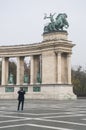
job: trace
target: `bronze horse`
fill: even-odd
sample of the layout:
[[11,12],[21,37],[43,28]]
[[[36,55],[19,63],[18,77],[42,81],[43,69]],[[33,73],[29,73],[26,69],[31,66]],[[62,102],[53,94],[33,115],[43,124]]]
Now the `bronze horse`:
[[68,28],[69,26],[69,25],[66,19],[67,17],[68,16],[64,13],[60,13],[56,18],[54,22],[50,22],[47,26],[44,27],[44,33],[49,32],[55,31],[62,30],[65,28]]

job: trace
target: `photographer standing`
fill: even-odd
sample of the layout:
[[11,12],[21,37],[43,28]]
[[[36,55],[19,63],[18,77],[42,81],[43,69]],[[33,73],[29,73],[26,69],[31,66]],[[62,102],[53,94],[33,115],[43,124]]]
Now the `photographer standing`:
[[18,92],[18,109],[17,109],[19,112],[20,106],[21,104],[21,110],[23,110],[24,104],[24,98],[25,92],[22,87],[21,87],[19,91]]

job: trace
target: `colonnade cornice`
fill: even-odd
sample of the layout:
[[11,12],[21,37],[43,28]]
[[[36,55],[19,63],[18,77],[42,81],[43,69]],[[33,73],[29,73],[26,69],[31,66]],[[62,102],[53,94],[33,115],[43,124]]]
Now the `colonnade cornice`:
[[59,40],[61,41],[51,41],[47,42],[49,41],[32,44],[20,45],[3,46],[0,46],[0,57],[6,57],[21,56],[28,56],[38,54],[40,54],[44,51],[50,50],[54,50],[54,49],[58,51],[59,47],[62,51],[62,48],[65,52],[66,51],[70,52],[72,47],[75,45],[73,44],[69,41],[70,42],[66,41],[62,40],[64,41]]
[[53,51],[56,53],[61,52],[62,53],[66,53],[71,54],[73,52],[71,51],[73,50],[69,49],[57,48],[59,49]]

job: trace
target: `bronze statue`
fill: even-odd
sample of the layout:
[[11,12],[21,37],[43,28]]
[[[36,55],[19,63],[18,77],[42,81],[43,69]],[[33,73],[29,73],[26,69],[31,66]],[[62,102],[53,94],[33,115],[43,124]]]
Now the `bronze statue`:
[[50,30],[57,30],[55,29],[54,18],[53,18],[55,14],[56,13],[52,14],[50,12],[50,16],[48,18],[46,14],[44,18],[44,19],[49,18],[50,18],[50,22],[51,26],[50,25]]
[[37,83],[41,83],[42,82],[41,79],[39,71],[37,74]]
[[27,75],[25,73],[24,78],[24,83],[28,83],[29,81],[29,79]]
[[10,83],[8,84],[13,84],[14,82],[14,77],[12,73],[10,73],[8,82]]
[[58,14],[56,18],[55,17],[55,21],[54,18],[53,18],[55,14],[56,13],[52,14],[50,12],[50,16],[48,18],[46,14],[44,18],[44,19],[49,18],[50,18],[50,22],[51,21],[48,25],[44,26],[44,33],[53,32],[54,31],[63,30],[64,28],[68,28],[69,26],[69,25],[66,19],[67,19],[67,14],[63,13]]

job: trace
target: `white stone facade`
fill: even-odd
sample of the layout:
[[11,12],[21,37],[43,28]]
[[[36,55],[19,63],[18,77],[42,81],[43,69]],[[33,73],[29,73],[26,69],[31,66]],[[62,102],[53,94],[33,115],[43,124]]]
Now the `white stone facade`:
[[[70,41],[68,39],[68,33],[65,31],[61,32],[57,32],[45,34],[43,34],[43,41],[40,43],[23,45],[7,46],[1,46],[0,49],[0,58],[2,58],[2,80],[0,90],[0,98],[16,98],[16,93],[19,88],[17,86],[23,85],[24,69],[24,57],[26,56],[30,56],[31,61],[30,59],[31,64],[30,69],[30,85],[32,85],[32,87],[28,85],[28,90],[29,90],[26,95],[26,98],[36,98],[42,99],[46,98],[46,99],[50,98],[55,99],[65,99],[69,98],[74,99],[76,96],[73,94],[71,82],[71,61],[72,47],[75,45]],[[10,92],[10,93],[5,91],[5,86],[9,86],[8,84],[9,60],[10,57],[16,57],[17,59],[17,67],[16,80],[16,84],[14,88],[14,92]],[[39,92],[33,92],[33,85],[37,83],[37,73],[40,72],[41,77],[42,81],[41,86],[41,91]]]

